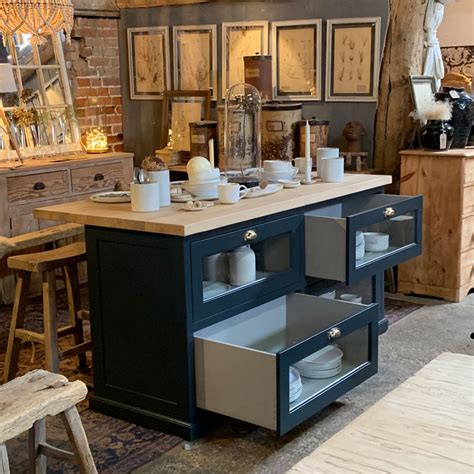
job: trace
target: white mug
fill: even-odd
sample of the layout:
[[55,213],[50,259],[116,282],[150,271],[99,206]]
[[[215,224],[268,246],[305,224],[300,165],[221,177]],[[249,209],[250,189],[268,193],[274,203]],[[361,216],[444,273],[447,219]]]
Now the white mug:
[[339,148],[318,148],[317,151],[317,173],[320,178],[322,176],[321,159],[326,158],[338,158],[339,156]]
[[248,193],[248,189],[245,185],[240,185],[237,183],[222,183],[218,185],[218,193],[219,201],[224,204],[232,204],[238,202],[242,198]]
[[305,174],[306,170],[306,161],[307,161],[305,157],[297,157],[292,160],[292,162],[298,171],[299,174]]
[[142,184],[132,182],[130,185],[132,211],[137,212],[150,212],[160,210],[160,184],[155,182],[144,183]]
[[264,171],[269,172],[287,172],[291,170],[292,168],[292,164],[290,161],[278,160],[264,160],[263,165]]
[[333,158],[329,157],[321,158],[321,175],[322,181],[327,182],[342,182],[344,179],[344,158],[342,157]]

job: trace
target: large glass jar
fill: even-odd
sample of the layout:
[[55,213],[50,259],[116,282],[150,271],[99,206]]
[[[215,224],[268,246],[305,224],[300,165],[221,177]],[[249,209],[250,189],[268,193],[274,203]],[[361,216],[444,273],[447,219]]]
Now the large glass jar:
[[251,84],[240,83],[231,87],[226,94],[224,117],[224,140],[225,172],[229,182],[236,182],[250,186],[256,186],[260,180],[261,164],[261,97],[259,91]]

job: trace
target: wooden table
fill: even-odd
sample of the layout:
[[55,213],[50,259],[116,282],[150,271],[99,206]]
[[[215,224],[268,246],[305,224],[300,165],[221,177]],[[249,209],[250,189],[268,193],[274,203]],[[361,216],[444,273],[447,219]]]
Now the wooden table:
[[364,473],[375,472],[398,473],[406,472],[431,473],[472,473],[474,469],[474,396],[473,389],[474,369],[474,357],[460,354],[443,353],[424,367],[413,376],[387,395],[292,468],[289,473],[325,473],[332,474],[338,472]]
[[474,147],[462,149],[454,149],[444,152],[435,152],[423,150],[407,150],[401,152],[401,169],[400,194],[411,195],[422,194],[424,199],[423,230],[423,254],[414,259],[399,266],[398,288],[401,293],[412,293],[443,298],[449,301],[461,301],[474,286]]

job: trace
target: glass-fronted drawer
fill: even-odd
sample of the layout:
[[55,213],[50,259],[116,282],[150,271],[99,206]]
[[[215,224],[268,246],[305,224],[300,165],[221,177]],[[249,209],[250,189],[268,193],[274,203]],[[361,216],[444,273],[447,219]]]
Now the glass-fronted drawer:
[[377,350],[378,346],[377,323],[378,308],[376,304],[364,305],[294,293],[277,299],[196,332],[194,336],[195,351],[196,401],[198,407],[245,421],[277,431],[282,435],[317,412],[372,375],[377,372]]
[[368,197],[363,196],[305,213],[305,272],[306,276],[342,281],[350,283],[374,274],[421,254],[422,212],[422,197],[377,194]]
[[303,215],[284,218],[222,234],[195,242],[191,245],[193,308],[194,321],[200,321],[217,314],[225,312],[244,303],[255,303],[259,298],[280,296],[302,286],[303,278],[302,264],[303,256]]

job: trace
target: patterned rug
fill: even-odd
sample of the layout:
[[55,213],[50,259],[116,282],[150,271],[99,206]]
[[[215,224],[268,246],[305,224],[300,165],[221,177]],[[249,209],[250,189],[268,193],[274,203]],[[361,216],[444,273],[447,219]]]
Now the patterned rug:
[[[182,442],[180,438],[140,427],[140,426],[94,412],[88,409],[88,403],[86,399],[78,407],[97,467],[99,472],[116,474],[127,473],[148,462],[159,457]],[[12,473],[28,473],[27,435],[25,434],[7,443]],[[44,352],[41,345],[36,345],[33,351],[31,343],[25,343],[21,352],[19,375],[35,368],[43,368]],[[395,300],[386,300],[385,312],[390,324],[395,323],[420,307],[421,305]],[[63,449],[70,449],[66,434],[60,418],[47,418],[48,442]],[[3,374],[6,346],[11,315],[11,306],[0,306],[0,374]],[[88,386],[91,393],[93,389],[91,371],[81,373],[77,368],[77,358],[61,362],[61,372],[71,380],[82,379]],[[27,318],[26,323],[29,329],[38,331],[42,329],[42,302],[40,297],[30,300],[27,310]],[[60,461],[48,460],[48,473],[72,473],[79,472],[75,466]],[[67,324],[68,320],[66,296],[61,292],[58,296],[58,311],[60,323]],[[72,341],[72,337],[60,339],[61,348],[66,348]],[[86,307],[87,294],[82,292],[83,307]],[[88,323],[86,322],[85,334],[89,335]],[[91,367],[90,353],[88,354],[88,362]]]
[[[89,410],[87,399],[78,405],[78,408],[99,473],[128,473],[140,466],[160,456],[183,441],[180,438],[145,428]],[[11,473],[28,473],[27,433],[7,443]],[[31,343],[25,343],[21,352],[18,376],[35,368],[43,368],[44,352],[42,345],[36,345],[33,353]],[[63,449],[71,450],[64,427],[59,417],[47,417],[48,443]],[[11,306],[0,306],[0,374],[3,374],[6,347],[11,314]],[[61,373],[71,380],[79,379],[86,383],[92,393],[92,375],[91,371],[81,373],[77,368],[77,357],[60,362]],[[26,324],[30,330],[42,330],[42,305],[41,298],[33,298],[28,306]],[[79,472],[76,466],[64,462],[48,459],[48,473],[74,473]],[[58,301],[59,317],[61,324],[67,324],[68,319],[66,294],[59,294]],[[71,337],[60,339],[60,344],[63,349],[73,342]],[[91,368],[90,353],[87,360]],[[87,296],[84,292],[83,297],[85,303]],[[88,325],[84,333],[89,334]]]

